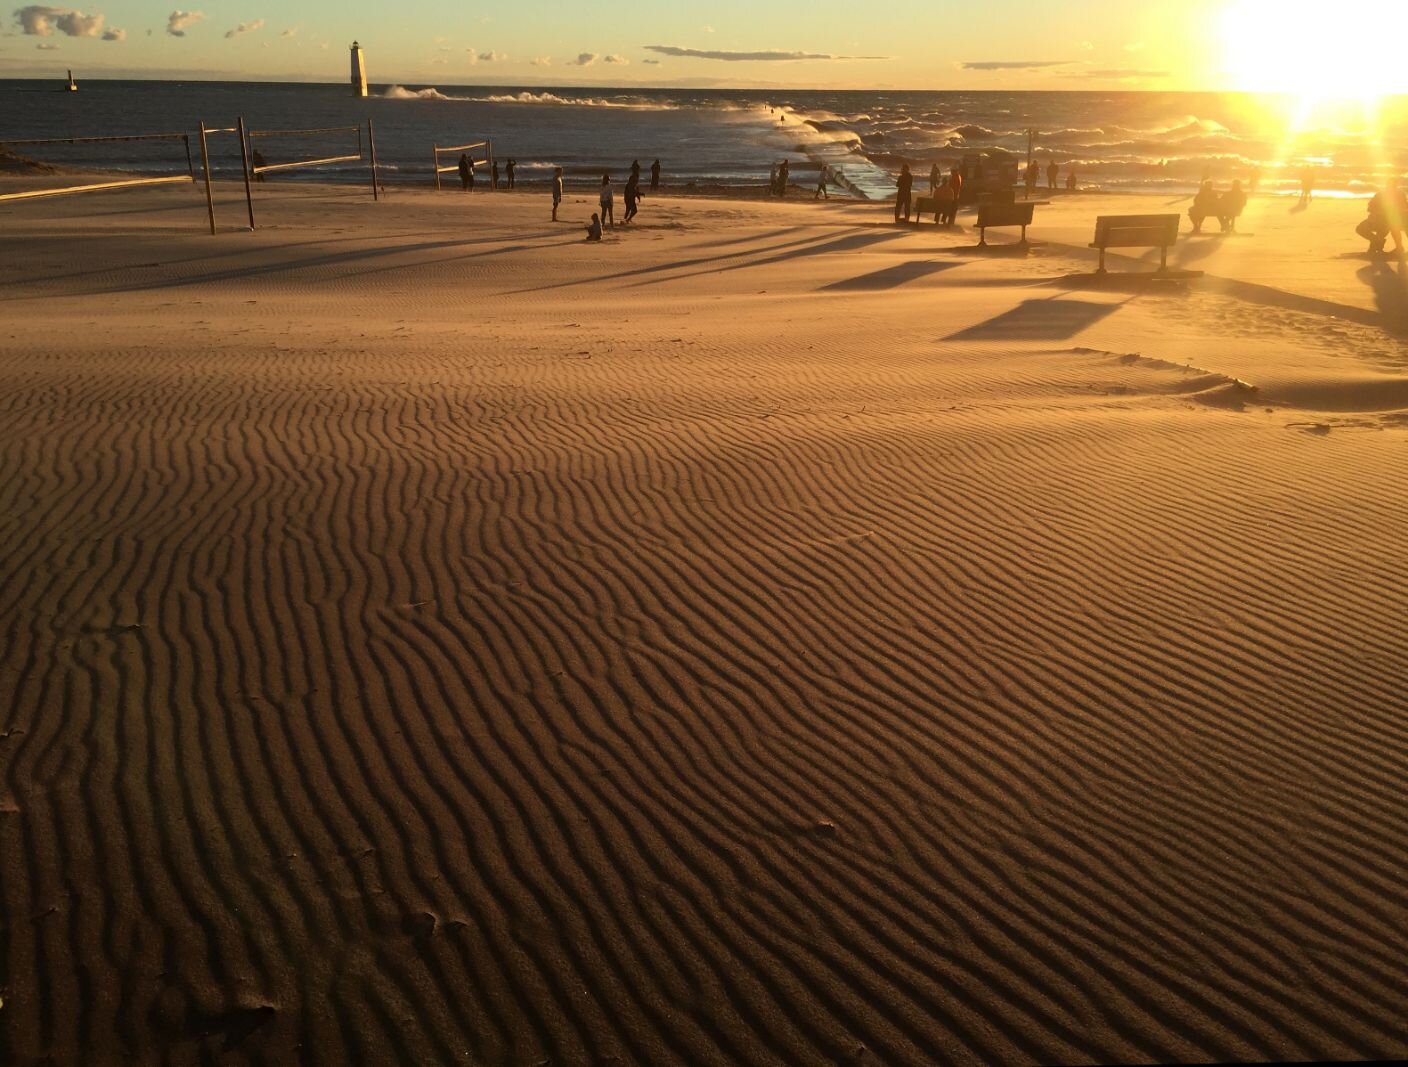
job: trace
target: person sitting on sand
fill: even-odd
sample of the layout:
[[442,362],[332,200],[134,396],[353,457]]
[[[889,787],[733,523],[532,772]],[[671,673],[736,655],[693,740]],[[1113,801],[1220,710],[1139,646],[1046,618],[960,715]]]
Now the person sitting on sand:
[[599,200],[601,211],[601,223],[614,228],[614,192],[609,174],[604,172],[602,179]]
[[472,181],[472,166],[467,155],[462,153],[458,162],[458,171],[462,186],[462,191],[468,191]]
[[[1221,211],[1220,196],[1216,193],[1212,180],[1204,180],[1192,203],[1188,213],[1193,225],[1193,234],[1201,234],[1204,220],[1209,217],[1218,217],[1221,222]],[[1224,222],[1221,226],[1225,232],[1226,226]]]
[[819,171],[818,182],[814,196],[814,200],[820,198],[829,199],[829,194],[827,188],[827,180],[828,172],[827,165],[823,163]]
[[912,176],[908,164],[903,163],[897,181],[897,196],[895,204],[895,223],[901,222],[901,216],[905,222],[909,222],[911,205]]
[[557,214],[563,195],[563,171],[561,167],[555,167],[552,185],[552,212],[551,221],[557,221]]
[[602,241],[602,224],[600,216],[596,213],[592,213],[590,224],[586,228],[586,241]]
[[1395,254],[1402,254],[1404,250],[1404,230],[1408,220],[1408,197],[1399,189],[1396,181],[1390,181],[1385,188],[1376,192],[1368,201],[1365,219],[1356,228],[1356,232],[1369,242],[1368,253],[1377,254],[1385,252],[1388,238],[1393,237]]
[[1239,180],[1234,180],[1229,191],[1221,197],[1218,214],[1219,222],[1224,232],[1235,232],[1236,222],[1245,209],[1247,198]]

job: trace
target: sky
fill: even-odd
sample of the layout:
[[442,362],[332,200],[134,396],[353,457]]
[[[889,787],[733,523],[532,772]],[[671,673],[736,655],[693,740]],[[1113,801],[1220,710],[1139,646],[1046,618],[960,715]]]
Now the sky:
[[[1248,70],[1273,81],[1277,72],[1249,61],[1257,40],[1244,40],[1263,19],[1286,23],[1295,4],[1257,0],[982,0],[966,3],[926,0],[871,9],[855,0],[712,0],[711,4],[625,4],[524,0],[488,5],[442,0],[188,0],[189,9],[143,0],[84,0],[82,7],[9,2],[0,16],[0,77],[53,77],[72,66],[77,76],[332,81],[347,79],[347,50],[354,37],[364,46],[370,82],[410,85],[609,85],[941,89],[1182,89],[1289,88],[1245,84]],[[1374,11],[1408,9],[1408,0],[1343,0],[1333,6],[1336,22],[1353,24],[1357,36]],[[1327,21],[1319,7],[1307,33]]]

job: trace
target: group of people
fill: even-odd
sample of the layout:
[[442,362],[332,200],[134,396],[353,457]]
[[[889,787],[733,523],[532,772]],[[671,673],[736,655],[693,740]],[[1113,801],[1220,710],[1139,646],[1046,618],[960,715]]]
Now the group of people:
[[790,176],[790,160],[784,159],[779,163],[773,164],[770,171],[769,188],[769,195],[781,197],[785,196],[786,191]]
[[1189,216],[1193,224],[1193,234],[1200,234],[1205,220],[1210,217],[1217,218],[1222,233],[1235,232],[1236,222],[1246,207],[1247,195],[1243,189],[1240,180],[1234,180],[1226,193],[1217,191],[1212,179],[1204,179],[1189,210]]
[[[934,163],[929,174],[929,197],[935,204],[936,222],[943,225],[954,225],[962,196],[965,179],[961,166],[955,165],[946,173],[942,173],[938,163]],[[895,219],[897,223],[910,221],[913,191],[913,176],[908,164],[903,163],[897,181],[897,193],[895,207]]]
[[[591,222],[587,227],[587,240],[600,240],[604,227],[615,228],[614,208],[615,192],[609,173],[603,173],[599,195],[599,213],[593,213]],[[625,209],[621,220],[623,224],[628,223],[638,214],[639,203],[643,198],[640,188],[641,168],[639,161],[633,161],[623,193]],[[553,221],[556,221],[558,206],[562,196],[561,168],[557,168],[554,183]],[[659,189],[660,173],[660,161],[655,159],[650,169],[650,187],[653,192]]]
[[[1023,175],[1024,186],[1028,200],[1035,195],[1040,182],[1041,168],[1037,160],[1033,158],[1028,163]],[[1047,178],[1047,188],[1051,191],[1057,190],[1060,173],[1060,168],[1055,159],[1051,157],[1045,170]],[[1066,184],[1067,190],[1074,190],[1076,186],[1076,177],[1073,169],[1068,174]]]
[[[475,188],[476,176],[475,161],[467,154],[462,153],[458,161],[457,169],[464,191],[471,191]],[[505,187],[510,190],[515,188],[516,159],[510,158],[505,163]],[[497,191],[501,186],[499,161],[495,159],[490,161],[490,188]]]

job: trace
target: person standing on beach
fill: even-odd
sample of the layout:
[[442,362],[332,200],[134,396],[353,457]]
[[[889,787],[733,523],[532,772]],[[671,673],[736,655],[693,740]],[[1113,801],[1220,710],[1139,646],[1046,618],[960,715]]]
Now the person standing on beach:
[[908,164],[903,163],[897,181],[897,196],[895,206],[895,223],[900,222],[903,214],[903,220],[908,222],[910,217],[912,177]]
[[779,167],[777,180],[778,184],[778,196],[785,197],[787,187],[789,179],[790,162],[785,158],[781,163]]
[[956,198],[954,186],[950,178],[945,177],[934,194],[936,205],[936,224],[951,225],[953,217],[956,213]]
[[777,195],[777,163],[770,164],[770,172],[768,186],[768,195],[773,196]]
[[461,181],[463,191],[469,191],[472,180],[472,168],[467,154],[462,154],[458,162],[458,171]]
[[950,174],[950,182],[954,191],[954,198],[953,205],[948,222],[952,224],[956,219],[957,210],[962,200],[964,181],[964,176],[960,165],[953,165]]
[[554,170],[554,175],[552,183],[552,221],[557,221],[557,214],[559,206],[563,197],[563,171],[561,167],[556,167]]
[[1035,160],[1031,160],[1028,165],[1025,172],[1025,190],[1027,199],[1031,199],[1034,197],[1039,180],[1039,166]]
[[657,192],[660,184],[661,166],[660,161],[657,158],[652,164],[650,170],[651,177],[650,180],[650,187],[653,192]]
[[639,169],[635,168],[630,174],[624,190],[625,210],[622,223],[628,223],[634,218],[638,211],[637,205],[640,198],[639,183],[640,176]]
[[1313,167],[1307,166],[1301,170],[1301,195],[1299,203],[1307,206],[1313,197],[1314,180],[1315,176]]
[[500,171],[497,159],[492,161],[491,174],[491,190],[498,191],[500,179]]
[[506,169],[507,188],[512,191],[515,186],[515,171],[516,161],[512,158],[507,160]]
[[829,199],[829,194],[827,188],[827,182],[828,170],[827,165],[823,163],[820,167],[817,187],[814,196],[814,200],[820,198]]
[[1046,172],[1048,179],[1048,186],[1050,190],[1056,190],[1058,186],[1059,167],[1053,157],[1050,157]]
[[604,172],[602,179],[599,200],[601,211],[601,224],[614,228],[614,192],[609,174]]
[[936,161],[931,167],[929,178],[929,192],[931,196],[935,196],[940,185],[940,169],[939,165]]

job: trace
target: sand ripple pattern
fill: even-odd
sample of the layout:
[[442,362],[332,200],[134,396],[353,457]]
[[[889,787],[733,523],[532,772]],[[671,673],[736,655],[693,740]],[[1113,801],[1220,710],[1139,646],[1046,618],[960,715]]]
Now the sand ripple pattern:
[[[1105,397],[1076,379],[1144,373],[1098,353],[1051,353],[1005,370],[988,347],[949,345],[937,376],[931,348],[857,351],[802,323],[748,353],[641,325],[594,332],[559,316],[456,352],[438,340],[353,342],[329,357],[290,343],[185,359],[130,346],[81,360],[61,350],[0,363],[0,978],[2,1063],[908,1064],[1348,1058],[1405,1055],[1407,674],[1408,450],[1392,433],[1314,437],[1223,410],[1199,411],[1197,440],[1168,382]],[[1009,369],[1004,402],[979,403],[982,383]]]

